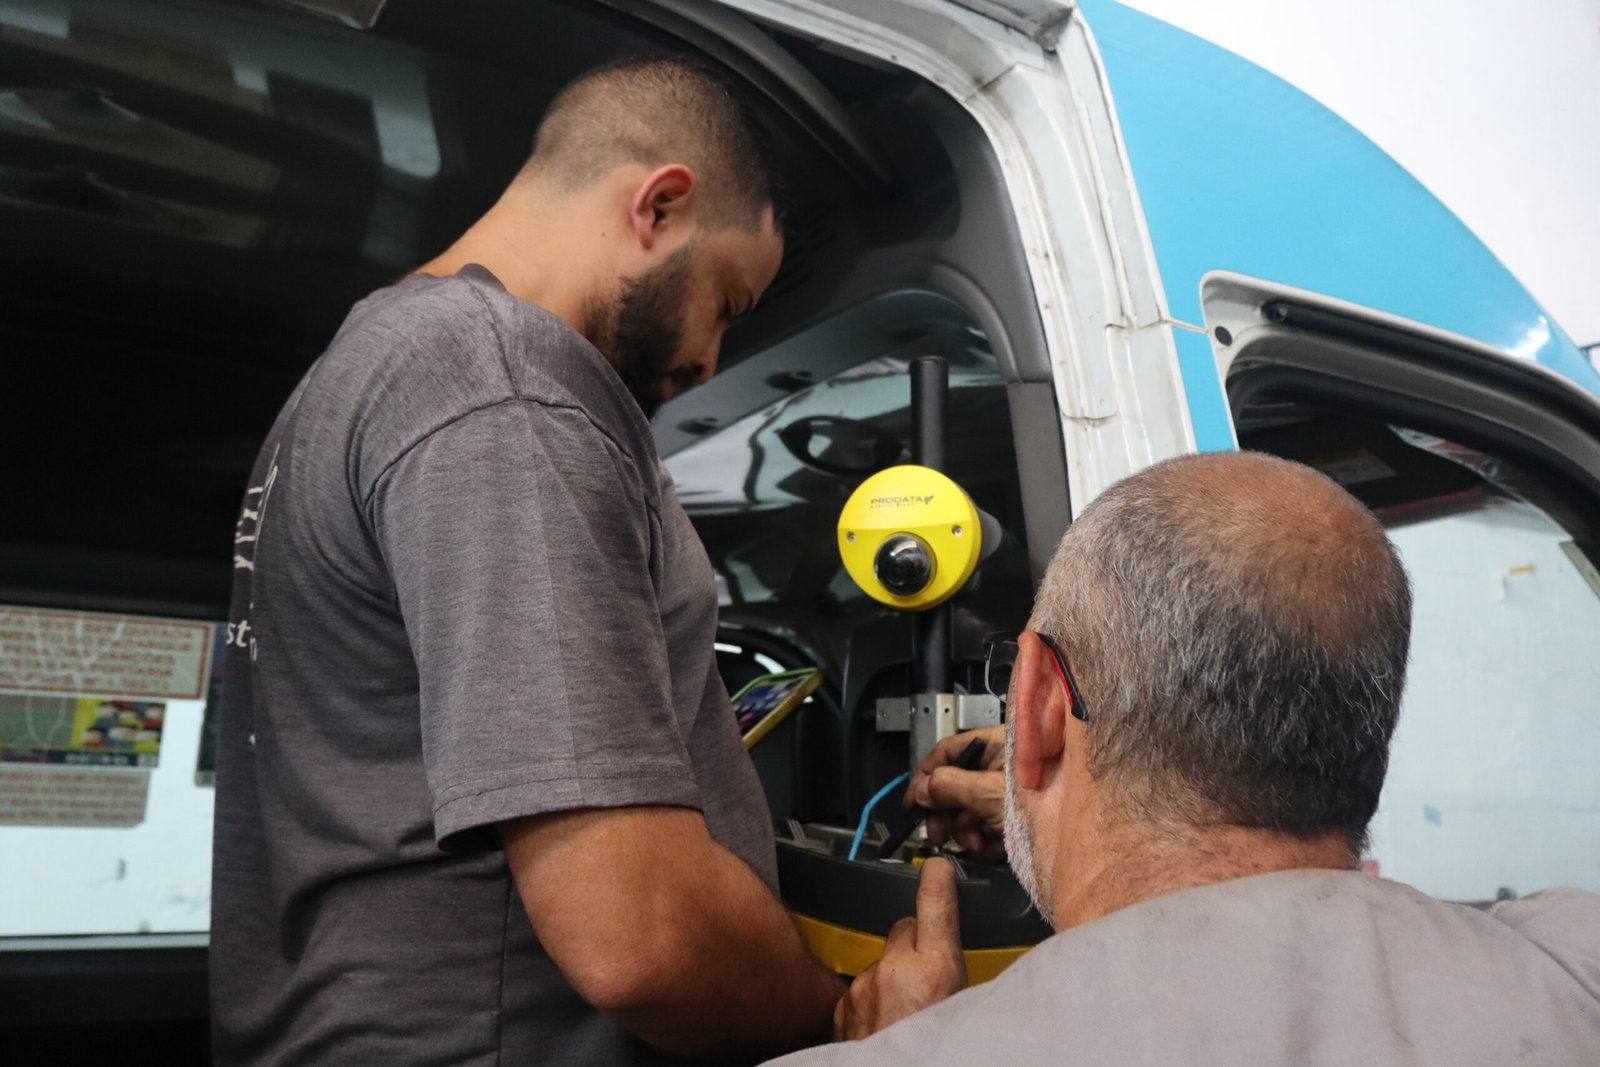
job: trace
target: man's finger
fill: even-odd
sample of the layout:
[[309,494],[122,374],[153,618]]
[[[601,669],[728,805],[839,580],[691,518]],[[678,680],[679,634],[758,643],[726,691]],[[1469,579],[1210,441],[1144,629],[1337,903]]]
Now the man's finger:
[[987,822],[971,812],[965,811],[946,817],[951,819],[946,828],[947,837],[960,844],[965,851],[994,861],[1005,858],[1002,829]]
[[963,811],[955,816],[954,822],[948,834],[965,849],[972,852],[978,852],[985,846],[987,825],[984,820],[971,811]]
[[917,941],[917,930],[918,922],[916,918],[906,917],[897,921],[891,929],[886,939],[885,955],[899,949],[914,949]]
[[1008,859],[1003,836],[1000,832],[990,832],[985,834],[981,846],[975,850],[975,854],[981,859],[997,863]]
[[916,947],[919,952],[936,951],[949,951],[959,954],[961,950],[960,941],[955,867],[944,858],[934,857],[927,860],[922,867],[917,898],[917,919],[915,929]]
[[998,809],[1003,803],[1003,771],[972,771],[951,767],[940,767],[927,777],[918,803],[932,810],[965,810],[975,812],[980,818],[989,819],[992,809]]
[[953,764],[974,741],[980,739],[986,742],[982,764],[983,768],[998,768],[1003,761],[1004,726],[997,726],[963,733],[942,739],[924,759],[914,773],[905,793],[904,802],[907,807],[914,805],[931,806],[924,801],[927,779],[940,768]]
[[962,735],[956,735],[940,740],[915,770],[905,792],[903,802],[908,807],[922,803],[920,796],[924,790],[928,778],[935,770],[952,764],[969,741]]

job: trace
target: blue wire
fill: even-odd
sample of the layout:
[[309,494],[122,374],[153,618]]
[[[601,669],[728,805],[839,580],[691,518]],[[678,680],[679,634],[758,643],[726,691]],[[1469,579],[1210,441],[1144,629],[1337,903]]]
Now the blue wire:
[[851,861],[855,860],[869,822],[871,814],[876,805],[897,787],[908,780],[911,772],[904,772],[886,785],[868,801],[863,810],[860,822],[856,831],[847,859]]

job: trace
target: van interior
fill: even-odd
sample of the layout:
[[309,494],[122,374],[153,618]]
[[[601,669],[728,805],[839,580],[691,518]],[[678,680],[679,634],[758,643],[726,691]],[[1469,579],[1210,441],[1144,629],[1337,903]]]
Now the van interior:
[[[254,453],[281,405],[357,301],[432,257],[488,207],[525,159],[541,109],[572,76],[623,55],[694,54],[721,68],[750,98],[787,178],[786,259],[759,308],[729,333],[716,379],[665,406],[655,420],[658,447],[714,563],[722,612],[719,658],[730,691],[770,670],[817,665],[825,680],[809,703],[755,750],[774,818],[801,842],[808,827],[845,828],[877,788],[907,767],[905,737],[873,730],[876,697],[908,690],[909,621],[864,596],[843,573],[833,535],[840,507],[864,475],[910,456],[909,360],[941,354],[951,368],[946,470],[1004,530],[1004,541],[953,605],[955,682],[976,692],[984,635],[1021,628],[1035,581],[1068,516],[1060,434],[1040,324],[998,169],[983,134],[955,101],[914,77],[729,14],[639,0],[317,3],[302,5],[94,0],[0,0],[0,273],[8,385],[0,400],[0,604],[216,621],[227,618],[233,529]],[[155,800],[140,830],[164,839],[148,856],[110,830],[0,827],[23,847],[91,852],[120,872],[111,886],[62,882],[54,910],[40,915],[43,860],[6,864],[0,898],[16,900],[0,929],[0,1021],[21,1061],[108,1056],[135,1043],[169,1062],[206,1062],[204,878],[209,861],[207,745],[182,766],[168,742],[153,780],[179,791],[189,819],[165,825]],[[186,908],[149,909],[147,896],[164,882]],[[897,894],[877,910],[906,914]]]

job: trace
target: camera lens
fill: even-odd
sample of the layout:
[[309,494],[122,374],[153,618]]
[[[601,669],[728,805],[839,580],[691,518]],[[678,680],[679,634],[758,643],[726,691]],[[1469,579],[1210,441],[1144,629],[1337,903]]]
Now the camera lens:
[[926,544],[914,535],[901,533],[887,538],[880,547],[874,559],[874,573],[881,584],[896,596],[912,596],[926,588],[930,582],[934,571],[933,557]]

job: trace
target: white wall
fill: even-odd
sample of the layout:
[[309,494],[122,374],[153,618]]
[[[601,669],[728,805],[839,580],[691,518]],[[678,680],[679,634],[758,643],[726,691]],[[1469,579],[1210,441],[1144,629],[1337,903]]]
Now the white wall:
[[1230,49],[1301,88],[1353,124],[1423,182],[1486,243],[1581,346],[1600,343],[1600,44],[1600,0],[1349,0],[1340,4],[1282,0],[1122,0],[1130,5]]
[[167,701],[159,765],[152,771],[146,818],[131,829],[0,826],[0,937],[53,935],[200,932],[209,929],[210,879],[214,790],[194,784],[204,701]]

